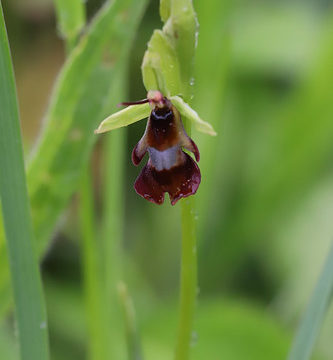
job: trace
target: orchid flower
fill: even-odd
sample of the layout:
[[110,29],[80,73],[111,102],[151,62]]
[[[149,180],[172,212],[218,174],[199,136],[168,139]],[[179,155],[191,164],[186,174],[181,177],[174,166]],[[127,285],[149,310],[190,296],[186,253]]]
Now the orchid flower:
[[[134,188],[139,195],[156,204],[163,204],[166,191],[169,195],[172,206],[180,199],[195,194],[201,181],[201,175],[197,163],[200,159],[199,151],[193,140],[187,134],[182,123],[181,115],[193,121],[196,128],[200,131],[212,135],[216,135],[210,124],[201,120],[196,112],[178,96],[167,98],[159,91],[149,91],[146,99],[135,102],[121,104],[128,107],[112,115],[103,121],[95,132],[101,133],[128,125],[149,116],[145,132],[141,139],[134,148],[132,154],[132,161],[135,166],[139,165],[147,151],[150,157],[147,163],[142,169],[134,184]],[[196,161],[190,156],[183,149],[193,153]]]

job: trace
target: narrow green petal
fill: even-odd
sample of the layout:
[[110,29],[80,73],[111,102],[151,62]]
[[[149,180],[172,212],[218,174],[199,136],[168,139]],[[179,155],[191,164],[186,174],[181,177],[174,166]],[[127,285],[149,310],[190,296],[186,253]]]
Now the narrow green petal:
[[150,105],[147,103],[145,104],[133,105],[129,106],[122,110],[118,112],[113,114],[105,119],[99,126],[95,131],[95,134],[102,133],[126,126],[148,117],[151,111]]
[[181,115],[192,121],[196,129],[197,130],[203,133],[204,133],[208,134],[212,136],[216,136],[217,134],[214,130],[211,124],[202,120],[197,113],[197,112],[192,109],[181,97],[177,96],[172,96],[170,99]]

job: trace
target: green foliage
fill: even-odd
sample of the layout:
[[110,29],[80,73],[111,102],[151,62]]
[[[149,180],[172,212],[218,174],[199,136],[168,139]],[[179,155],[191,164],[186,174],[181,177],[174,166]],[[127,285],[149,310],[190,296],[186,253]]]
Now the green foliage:
[[[154,33],[155,43],[150,42],[151,56],[144,59],[143,70],[146,87],[153,89],[173,87],[175,94],[192,106],[202,118],[212,124],[219,137],[208,137],[193,130],[192,137],[200,149],[202,181],[196,197],[197,210],[194,214],[198,228],[199,281],[200,289],[192,351],[193,359],[219,358],[234,359],[282,359],[287,356],[291,336],[305,307],[332,237],[331,215],[333,194],[332,189],[332,22],[330,11],[320,2],[285,2],[281,3],[214,0],[195,3],[200,25],[194,70],[194,83],[188,75],[189,93],[194,92],[194,98],[181,96],[186,89],[175,89],[184,79],[172,78],[172,69],[162,72],[170,63],[183,75],[179,58],[181,51],[171,39],[176,22],[172,19],[171,0],[161,0],[159,9],[166,29]],[[178,293],[176,283],[178,275],[180,242],[179,207],[164,206],[157,208],[138,199],[131,187],[136,174],[130,162],[130,149],[142,134],[145,124],[141,122],[126,129],[116,130],[100,139],[109,141],[103,149],[103,164],[100,171],[100,146],[96,147],[93,164],[95,191],[93,215],[96,219],[96,233],[90,239],[102,253],[99,260],[111,294],[118,279],[124,275],[136,306],[137,324],[143,339],[143,354],[148,359],[172,359],[177,324],[175,299]],[[70,197],[81,181],[82,168],[86,168],[95,136],[92,132],[103,118],[113,111],[108,104],[144,97],[139,63],[153,29],[160,27],[157,2],[153,2],[139,30],[129,56],[118,64],[130,61],[128,76],[129,95],[111,88],[120,78],[120,68],[117,64],[113,76],[108,70],[115,58],[106,51],[91,63],[94,53],[82,52],[91,35],[86,34],[71,54],[65,67],[71,67],[82,54],[94,68],[89,78],[84,71],[82,82],[66,75],[68,92],[62,100],[66,108],[72,93],[77,99],[68,130],[78,124],[87,138],[75,151],[71,143],[79,133],[74,131],[60,144],[61,155],[49,157],[46,145],[37,154],[54,163],[44,171],[61,180],[44,177],[45,200],[34,200],[33,211],[39,243],[45,250]],[[43,265],[47,290],[52,356],[55,360],[83,358],[92,339],[85,318],[82,291],[78,275],[76,247],[80,236],[72,208],[58,228],[56,242]],[[38,81],[31,85],[24,75],[27,68],[33,75],[33,65],[45,56],[46,52],[29,33],[34,27],[20,5],[20,16],[13,17],[16,0],[6,10],[16,63],[20,98],[24,98],[22,83],[38,93]],[[303,322],[300,331],[304,351],[315,343],[313,359],[332,359],[332,313],[328,314],[321,333],[318,323],[326,317],[327,296],[331,282],[325,280],[317,288],[310,314],[320,316]],[[10,291],[4,245],[4,236],[0,234],[0,312],[7,308]],[[123,323],[112,313],[105,312],[105,320],[118,335],[112,339],[124,348]],[[15,357],[12,346],[13,338],[8,339],[9,330],[7,325],[0,332],[0,354],[9,359]],[[109,37],[104,48],[112,47],[111,25],[103,23]],[[51,149],[59,136],[56,130],[47,139]],[[114,43],[118,54],[124,43],[121,34]],[[23,100],[23,129],[29,121]],[[88,15],[98,4],[92,0],[87,3]],[[26,52],[26,43],[36,55],[32,61]],[[110,311],[120,312],[112,297]],[[257,307],[247,305],[254,298],[262,305]],[[126,16],[126,12],[111,18],[116,22]],[[121,238],[124,223],[124,244],[113,240]],[[47,60],[58,53],[55,45]],[[76,96],[74,88],[79,87],[83,94]],[[38,32],[46,35],[50,28],[44,18],[47,30]],[[168,55],[164,58],[156,55],[159,51]],[[125,270],[119,276],[115,268]],[[126,32],[128,27],[123,25],[120,32]],[[60,111],[57,122],[63,122]],[[220,302],[220,296],[231,300]],[[193,21],[188,28],[197,28]],[[172,297],[172,306],[165,305]],[[48,127],[49,112],[44,126]],[[46,217],[47,203],[51,207]],[[29,0],[23,7],[32,6]],[[125,137],[129,133],[127,149]],[[95,105],[89,110],[91,100]],[[29,178],[33,178],[29,167]]]
[[11,360],[17,360],[19,357],[17,350],[17,347],[16,347],[12,338],[9,333],[7,328],[1,324],[0,329],[0,343],[1,355],[4,359]]
[[[108,333],[107,338],[112,339],[109,343],[109,358],[125,358],[126,352],[124,322],[121,315],[121,310],[117,290],[117,286],[120,281],[124,281],[124,267],[125,253],[123,249],[124,233],[126,224],[124,199],[126,179],[125,170],[126,156],[126,146],[127,134],[124,128],[113,132],[104,140],[103,153],[103,207],[102,230],[102,247],[101,262],[104,272],[103,277],[105,285],[105,320],[108,326]],[[114,87],[114,106],[127,96],[126,76],[128,63],[126,60],[121,69],[121,74],[113,85]]]
[[[100,120],[107,111],[112,93],[112,82],[118,73],[117,69],[127,56],[130,44],[146,4],[145,0],[136,1],[129,0],[107,3],[91,24],[86,34],[69,57],[58,78],[46,117],[46,123],[38,144],[29,163],[27,174],[33,221],[39,253],[43,254],[49,243],[50,237],[61,214],[78,184],[82,169],[87,162],[95,139],[93,132]],[[8,288],[6,277],[0,285],[1,289]],[[7,292],[7,299],[2,298],[1,302],[8,301],[8,290],[1,290]],[[3,249],[0,248],[0,257],[4,257]],[[0,267],[5,268],[5,264],[1,260]]]
[[108,351],[109,350],[108,327],[107,318],[105,315],[106,305],[103,287],[103,281],[100,260],[100,251],[97,240],[97,233],[95,223],[95,219],[94,202],[92,188],[91,174],[89,165],[82,177],[82,181],[80,191],[80,212],[81,238],[82,238],[81,249],[82,267],[84,282],[84,290],[89,343],[88,345],[89,359],[95,360],[110,358]]
[[54,0],[56,8],[58,21],[58,27],[61,34],[67,41],[67,42],[71,44],[75,42],[78,36],[85,25],[85,8],[83,0],[70,0],[72,1],[64,0]]
[[331,248],[319,279],[314,290],[307,309],[301,322],[288,358],[290,360],[303,360],[310,359],[313,351],[314,345],[321,329],[324,318],[332,301],[333,291],[333,245],[332,243]]
[[125,324],[127,345],[128,351],[128,360],[142,360],[141,347],[139,340],[136,322],[135,317],[135,312],[134,308],[133,301],[128,292],[127,286],[121,281],[118,285],[118,289],[119,299],[122,306],[122,310]]
[[[192,338],[192,360],[213,359],[241,359],[266,360],[268,355],[273,360],[279,360],[285,358],[289,343],[289,336],[282,327],[277,325],[273,317],[262,308],[232,299],[221,301],[200,301],[197,312]],[[173,309],[162,306],[156,312],[152,311],[143,324],[144,342],[144,349],[148,360],[156,358],[166,360],[172,358],[172,342],[174,338],[173,329],[176,322],[176,318]],[[164,326],[159,326],[160,322]]]
[[34,237],[32,229],[25,173],[19,119],[15,82],[8,41],[1,3],[0,4],[0,76],[1,80],[0,95],[0,166],[1,170],[0,185],[0,190],[3,220],[7,244],[15,306],[15,313],[18,329],[20,356],[21,360],[47,360],[49,356],[46,314],[37,257],[34,248]]

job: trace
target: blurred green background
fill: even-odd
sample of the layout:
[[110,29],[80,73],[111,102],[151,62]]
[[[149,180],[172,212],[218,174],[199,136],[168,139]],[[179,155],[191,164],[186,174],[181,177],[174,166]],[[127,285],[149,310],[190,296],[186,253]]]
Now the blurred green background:
[[[333,232],[333,10],[331,1],[261,1],[195,0],[194,4],[200,24],[195,71],[193,106],[204,120],[211,122],[218,133],[216,139],[193,131],[192,137],[198,144],[201,154],[202,183],[196,196],[199,269],[199,298],[193,338],[193,359],[285,359],[301,314],[307,303],[331,243]],[[160,207],[149,203],[137,196],[132,186],[139,170],[131,164],[130,155],[132,149],[144,131],[145,121],[126,128],[127,136],[124,193],[125,223],[123,248],[126,255],[125,278],[134,301],[143,351],[147,359],[165,360],[172,357],[177,318],[178,280],[180,253],[180,208],[166,203]],[[57,31],[52,0],[8,0],[3,2],[16,76],[26,157],[33,148],[43,124],[43,118],[55,79],[65,59],[63,43]],[[75,194],[53,233],[52,242],[42,263],[42,271],[48,310],[52,359],[85,359],[87,352],[87,324],[84,308],[80,249],[81,243],[78,214],[79,199]],[[127,80],[128,94],[124,101],[145,98],[140,69],[143,54],[153,29],[162,27],[158,12],[158,1],[151,1],[131,49]],[[0,335],[0,359],[16,359],[15,332],[11,313],[3,319]],[[329,312],[316,347],[317,359],[332,359],[333,310]],[[104,170],[100,160],[101,146],[98,142],[93,155],[96,215],[97,221],[102,210],[101,174]],[[104,1],[87,0],[88,19],[92,17]],[[116,331],[124,332],[122,325]]]

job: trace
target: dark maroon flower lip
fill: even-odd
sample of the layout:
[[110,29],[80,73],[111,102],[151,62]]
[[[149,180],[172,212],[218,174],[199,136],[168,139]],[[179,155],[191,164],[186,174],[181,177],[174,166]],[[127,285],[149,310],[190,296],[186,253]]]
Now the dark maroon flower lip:
[[181,150],[182,156],[182,163],[169,169],[157,170],[152,164],[150,160],[148,162],[144,167],[135,182],[134,187],[137,193],[146,199],[157,204],[162,204],[164,201],[164,196],[165,192],[169,193],[171,204],[174,206],[179,199],[187,197],[196,193],[201,181],[201,174],[198,166],[192,158]]
[[138,165],[148,151],[149,157],[149,161],[143,168],[134,185],[135,190],[139,195],[148,200],[157,204],[163,204],[165,193],[169,194],[172,206],[180,199],[195,194],[201,181],[201,176],[199,168],[195,161],[186,153],[181,149],[183,148],[193,153],[197,162],[200,160],[200,153],[195,143],[187,134],[182,123],[180,115],[178,111],[169,100],[160,93],[155,91],[147,100],[153,109],[148,120],[145,132],[143,136],[134,148],[132,154],[132,161],[134,165]]

